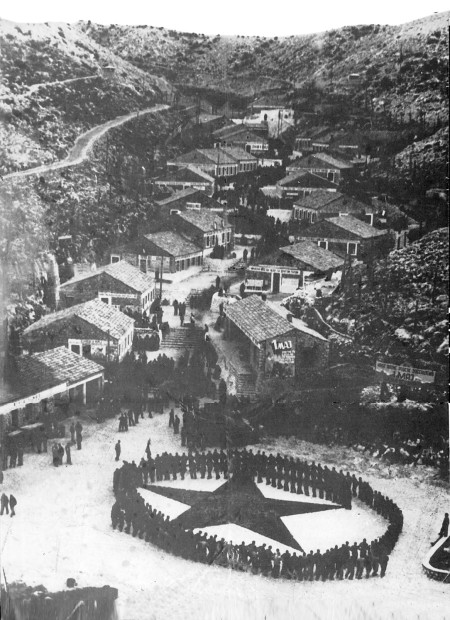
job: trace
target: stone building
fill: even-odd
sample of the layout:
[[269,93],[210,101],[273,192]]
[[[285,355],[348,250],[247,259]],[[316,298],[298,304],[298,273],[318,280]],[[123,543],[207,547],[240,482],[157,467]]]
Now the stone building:
[[110,256],[111,261],[123,259],[139,267],[140,271],[153,273],[157,281],[162,273],[172,273],[185,270],[195,266],[201,266],[203,262],[203,251],[201,243],[195,243],[185,236],[174,231],[161,231],[140,236],[136,239],[113,250]]
[[389,231],[376,228],[350,215],[346,215],[322,220],[310,226],[303,234],[302,239],[308,239],[314,241],[321,247],[331,251],[339,256],[349,255],[364,261],[383,256],[393,249],[394,243],[393,236]]
[[90,272],[84,273],[69,280],[60,286],[60,304],[63,309],[83,302],[98,298],[103,302],[121,310],[127,309],[141,313],[149,311],[151,304],[155,298],[155,279],[149,274],[141,272],[139,268],[117,257],[113,257],[111,264],[99,268]]
[[257,390],[265,379],[276,376],[292,380],[293,384],[297,384],[301,377],[327,367],[329,356],[329,341],[317,332],[308,328],[302,321],[295,319],[287,311],[283,317],[284,310],[264,301],[254,294],[246,298],[224,307],[225,321],[224,338],[235,343],[238,357],[250,368]]
[[69,402],[82,404],[95,403],[103,391],[104,375],[104,367],[94,361],[82,357],[62,346],[42,352],[18,357],[15,361],[15,368],[9,384],[0,391],[0,441],[8,428],[13,431],[22,426],[44,421],[48,414],[65,414]]
[[120,361],[132,347],[134,331],[134,319],[99,299],[96,299],[46,315],[25,329],[23,333],[23,347],[31,352],[45,351],[61,346],[65,346],[70,350],[82,356],[104,361]]

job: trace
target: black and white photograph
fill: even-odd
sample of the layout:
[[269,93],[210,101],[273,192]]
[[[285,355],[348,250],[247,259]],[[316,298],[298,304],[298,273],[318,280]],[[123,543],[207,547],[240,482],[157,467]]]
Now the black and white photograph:
[[450,620],[448,338],[449,286],[449,5],[442,0],[399,2],[254,2],[190,0],[115,3],[18,0],[0,7],[0,611],[5,620]]

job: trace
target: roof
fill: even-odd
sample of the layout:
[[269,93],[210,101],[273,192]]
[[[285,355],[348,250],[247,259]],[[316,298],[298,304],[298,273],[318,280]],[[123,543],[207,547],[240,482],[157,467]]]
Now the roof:
[[216,138],[220,138],[225,140],[233,137],[245,132],[246,134],[246,139],[254,141],[264,142],[268,141],[257,134],[250,128],[246,125],[242,123],[240,124],[234,124],[233,124],[214,131],[213,134]]
[[214,183],[214,178],[194,166],[186,166],[170,171],[170,170],[162,177],[156,179],[155,183],[186,182],[208,182],[212,184]]
[[258,343],[268,339],[276,337],[292,330],[294,326],[279,314],[258,296],[252,295],[244,299],[228,305],[224,309],[226,316],[245,334],[254,342]]
[[310,265],[319,271],[328,271],[328,269],[337,269],[344,264],[344,260],[332,252],[320,247],[312,241],[305,240],[280,248],[280,252],[284,252],[290,256]]
[[193,194],[197,194],[200,190],[193,188],[186,188],[186,189],[178,191],[169,197],[159,201],[156,203],[161,206],[169,204],[183,198],[187,198],[193,195]]
[[45,382],[52,376],[52,380],[56,383],[66,382],[72,384],[104,371],[103,366],[87,358],[73,352],[62,346],[42,352],[33,354],[29,356],[23,356],[18,358],[19,369],[28,379]]
[[195,149],[179,156],[173,161],[185,164],[217,164],[236,164],[235,160],[224,152],[222,149],[214,148],[208,149]]
[[175,257],[188,255],[200,252],[201,248],[178,233],[170,231],[162,231],[154,233],[147,234],[143,237],[169,254]]
[[364,239],[366,239],[385,235],[388,231],[374,228],[374,227],[350,215],[327,218],[324,220],[333,224]]
[[[300,319],[296,318],[292,316],[292,321],[291,325],[297,330],[314,337],[320,340],[327,342],[327,338],[318,332],[308,327],[304,321]],[[271,302],[267,302],[269,306],[275,310],[280,316],[285,317],[292,313],[286,308],[278,304]]]
[[138,292],[143,293],[154,286],[154,278],[149,274],[141,272],[138,268],[123,260],[101,267],[93,271],[81,274],[63,283],[60,288],[69,287],[77,283],[105,273],[129,287]]
[[105,333],[109,333],[112,338],[119,339],[134,325],[134,320],[119,310],[97,299],[83,303],[46,315],[31,325],[24,332],[24,336],[49,326],[59,320],[73,317],[77,317],[82,319],[88,323],[93,325]]
[[198,121],[200,124],[204,124],[210,122],[224,118],[223,115],[218,115],[210,114],[205,112],[201,112],[198,116]]
[[190,210],[178,213],[177,217],[181,218],[206,233],[217,229],[221,230],[224,225],[224,220],[216,213],[210,210],[204,209],[197,210]]
[[328,154],[323,152],[318,152],[320,153],[315,153],[312,157],[319,159],[330,165],[332,167],[339,169],[350,169],[354,166],[343,160],[340,160]]
[[294,204],[294,206],[298,206],[302,208],[318,209],[342,197],[344,195],[339,192],[332,193],[324,190],[319,190],[298,200]]
[[321,152],[319,153],[314,153],[293,161],[287,168],[290,169],[307,169],[316,166],[315,160],[319,160],[327,164],[330,168],[341,169],[351,169],[353,166],[347,162],[337,159],[326,153]]
[[256,157],[249,153],[244,149],[240,147],[221,147],[220,151],[221,150],[225,152],[236,160],[258,161]]
[[289,186],[293,183],[302,180],[303,182],[301,186],[304,187],[322,187],[337,188],[338,185],[327,179],[311,172],[305,169],[303,169],[296,173],[290,174],[285,177],[277,182],[277,186]]
[[324,272],[332,269],[336,269],[343,266],[344,262],[344,259],[339,257],[330,251],[320,247],[315,243],[308,240],[304,240],[289,246],[281,247],[280,251],[311,266],[318,271]]
[[0,405],[28,397],[34,394],[38,394],[53,387],[67,383],[69,386],[104,372],[103,366],[89,359],[72,352],[65,347],[61,346],[44,352],[16,357],[17,369],[12,382],[12,389],[2,391],[0,398]]

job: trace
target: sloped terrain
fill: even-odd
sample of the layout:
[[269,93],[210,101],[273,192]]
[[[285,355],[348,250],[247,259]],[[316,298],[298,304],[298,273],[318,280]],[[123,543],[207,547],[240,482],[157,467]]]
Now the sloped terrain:
[[410,362],[415,365],[445,370],[448,351],[447,316],[448,294],[448,262],[449,242],[448,229],[439,229],[424,236],[418,241],[401,250],[392,252],[386,259],[375,264],[373,270],[358,273],[356,269],[349,284],[339,298],[326,307],[327,317],[333,327],[353,337],[355,349],[372,360],[375,353],[387,361],[398,363]]
[[125,113],[147,107],[156,101],[160,101],[172,90],[166,80],[147,73],[98,45],[73,26],[66,24],[18,24],[0,20],[0,44],[2,52],[0,60],[0,172],[4,174],[64,157],[77,135],[91,127]]
[[430,91],[429,96],[419,104],[438,111],[445,98],[448,54],[448,25],[449,13],[441,13],[400,26],[365,25],[348,27],[316,34],[281,38],[245,37],[210,37],[194,33],[182,33],[149,26],[108,26],[82,23],[78,26],[97,42],[146,70],[158,71],[179,81],[211,86],[228,86],[230,90],[250,94],[276,86],[292,86],[313,80],[320,84],[335,84],[348,85],[348,74],[360,73],[364,88],[355,89],[359,95],[368,87],[372,87],[375,97],[374,106],[385,107],[385,95],[392,95],[394,108],[399,105],[405,113],[418,114],[415,104],[419,94]]

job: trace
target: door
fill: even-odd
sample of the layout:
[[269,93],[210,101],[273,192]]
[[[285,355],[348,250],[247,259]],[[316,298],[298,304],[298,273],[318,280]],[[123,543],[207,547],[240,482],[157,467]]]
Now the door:
[[279,293],[280,289],[280,279],[281,275],[282,274],[274,272],[276,273],[273,273],[273,285],[272,292],[275,293]]

